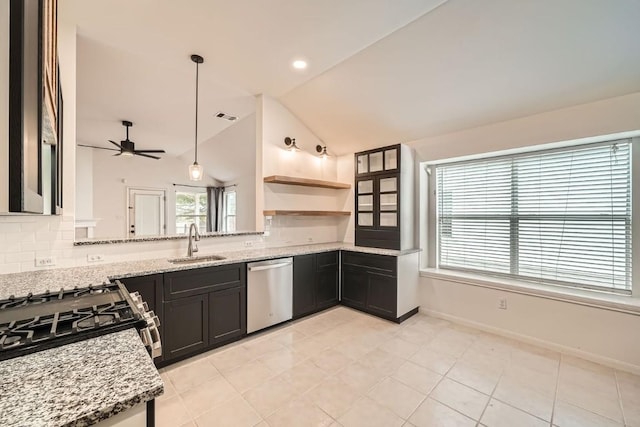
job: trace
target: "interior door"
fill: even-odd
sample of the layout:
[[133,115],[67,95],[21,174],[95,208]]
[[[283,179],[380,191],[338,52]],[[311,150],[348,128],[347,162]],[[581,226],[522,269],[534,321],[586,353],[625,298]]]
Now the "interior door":
[[166,227],[165,222],[165,190],[130,188],[128,196],[129,203],[128,210],[129,210],[128,221],[129,234],[131,237],[144,236],[155,236],[165,234]]

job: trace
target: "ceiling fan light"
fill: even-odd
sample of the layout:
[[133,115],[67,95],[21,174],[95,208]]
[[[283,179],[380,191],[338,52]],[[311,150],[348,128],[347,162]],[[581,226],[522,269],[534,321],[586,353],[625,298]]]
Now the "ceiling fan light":
[[190,180],[195,181],[200,181],[202,180],[203,172],[203,167],[195,161],[193,164],[189,166],[189,176]]
[[133,155],[133,153],[129,151],[125,151],[123,150],[120,154],[121,156],[132,157]]

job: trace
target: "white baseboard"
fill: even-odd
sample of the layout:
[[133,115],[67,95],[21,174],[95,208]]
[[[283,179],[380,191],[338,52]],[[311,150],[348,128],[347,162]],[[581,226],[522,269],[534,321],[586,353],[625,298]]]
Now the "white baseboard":
[[640,375],[640,366],[592,353],[559,344],[514,332],[507,329],[499,328],[464,318],[420,307],[419,312],[434,317],[439,318],[501,336],[541,347],[568,355],[577,357],[637,375]]

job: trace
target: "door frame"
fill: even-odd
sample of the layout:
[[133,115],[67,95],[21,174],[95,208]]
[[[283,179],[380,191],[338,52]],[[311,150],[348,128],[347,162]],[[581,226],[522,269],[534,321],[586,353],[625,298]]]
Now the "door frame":
[[166,221],[167,219],[167,190],[164,188],[137,186],[125,186],[126,196],[125,212],[126,222],[125,235],[127,238],[132,237],[130,232],[131,226],[131,211],[133,208],[131,204],[132,203],[131,192],[136,190],[143,191],[147,191],[162,192],[163,204],[161,211],[161,219],[163,235],[166,235],[167,227]]

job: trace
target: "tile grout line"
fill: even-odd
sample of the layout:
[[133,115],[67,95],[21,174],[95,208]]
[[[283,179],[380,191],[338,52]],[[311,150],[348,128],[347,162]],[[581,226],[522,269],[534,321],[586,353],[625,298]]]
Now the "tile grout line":
[[616,387],[617,391],[618,399],[619,406],[622,414],[623,419],[623,423],[626,427],[627,423],[626,414],[625,415],[624,406],[622,400],[622,395],[620,387],[619,380],[618,371],[614,369],[614,375],[616,383]]
[[558,398],[558,393],[560,378],[560,370],[562,365],[563,359],[563,355],[561,352],[559,355],[559,359],[557,371],[556,384],[554,392],[554,395],[552,407],[552,411],[550,423],[550,426],[553,426],[555,414],[557,400]]

